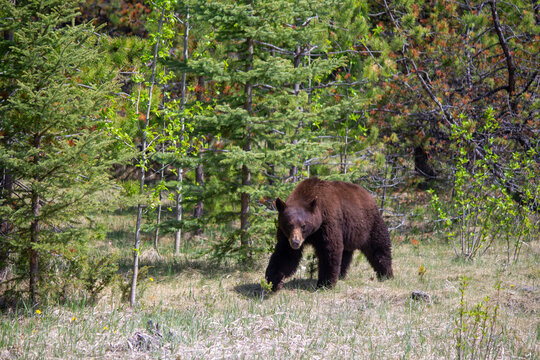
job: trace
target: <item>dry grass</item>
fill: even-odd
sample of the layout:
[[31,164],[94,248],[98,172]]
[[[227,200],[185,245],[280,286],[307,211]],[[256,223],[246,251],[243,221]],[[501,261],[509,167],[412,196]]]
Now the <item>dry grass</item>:
[[[459,305],[459,281],[462,276],[471,277],[470,285],[465,294],[468,307],[487,297],[500,304],[497,343],[502,349],[497,359],[540,359],[540,291],[539,274],[540,246],[538,241],[528,245],[518,264],[506,268],[501,248],[474,262],[464,262],[456,260],[450,247],[437,241],[412,243],[396,239],[394,250],[396,279],[384,282],[376,281],[366,261],[360,255],[353,265],[348,278],[331,290],[314,290],[315,280],[310,280],[305,264],[280,293],[264,296],[259,285],[267,261],[262,261],[259,270],[250,272],[224,267],[213,267],[206,264],[174,260],[170,255],[156,256],[149,251],[147,261],[155,266],[148,272],[154,281],[148,282],[137,309],[132,310],[120,303],[118,291],[113,289],[94,306],[75,305],[40,309],[41,315],[29,310],[2,315],[0,336],[0,359],[23,358],[36,358],[171,359],[333,359],[447,359],[456,357],[455,323]],[[430,294],[430,301],[411,300],[411,293],[416,290]],[[417,273],[421,264],[427,270],[422,277]],[[495,287],[498,281],[503,288],[498,295]]]
[[[457,357],[455,332],[460,300],[459,284],[463,275],[471,278],[465,296],[467,310],[490,296],[489,304],[500,305],[494,332],[499,359],[540,359],[540,243],[538,239],[524,247],[519,263],[507,267],[504,247],[491,249],[486,255],[472,262],[457,260],[451,246],[429,234],[409,235],[394,234],[394,280],[381,282],[374,279],[374,273],[361,254],[354,261],[348,277],[331,290],[315,290],[316,279],[310,279],[308,262],[304,261],[295,276],[288,281],[282,291],[267,296],[259,286],[268,259],[262,259],[256,271],[244,271],[231,266],[214,266],[203,260],[192,260],[188,252],[177,258],[163,250],[161,255],[148,248],[141,253],[142,266],[149,266],[147,274],[140,287],[143,291],[137,309],[131,309],[121,302],[119,288],[110,288],[96,305],[78,303],[40,308],[40,315],[33,309],[18,309],[2,314],[0,328],[0,359],[75,359],[88,358],[111,359],[446,359]],[[124,253],[123,264],[129,264],[134,216],[126,211],[106,219],[111,229],[107,240],[97,248],[101,251]],[[413,291],[421,291],[428,295],[427,301],[410,299]],[[163,238],[162,249],[171,249],[171,238]],[[494,286],[501,283],[502,290],[498,291]],[[426,271],[419,276],[421,265]]]

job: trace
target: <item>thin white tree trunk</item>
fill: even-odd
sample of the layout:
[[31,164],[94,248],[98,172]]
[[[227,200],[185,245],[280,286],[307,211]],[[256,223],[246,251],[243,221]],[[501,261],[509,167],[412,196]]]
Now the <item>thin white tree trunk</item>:
[[[163,193],[160,186],[158,194],[158,205],[156,217],[156,227],[154,237],[154,249],[159,253],[158,245],[159,241],[159,227],[161,220],[163,194]],[[160,181],[163,181],[164,175],[165,166],[162,164],[160,171]],[[163,142],[161,147],[161,151],[164,156],[165,150],[166,146],[165,142]],[[165,116],[163,120],[163,125],[162,132],[165,133],[166,123]],[[163,103],[165,103],[165,99],[164,97]],[[164,86],[163,87],[163,93],[164,91]]]
[[[176,219],[179,223],[182,219],[182,192],[183,170],[181,164],[177,169],[177,180],[178,184],[176,190]],[[182,146],[184,135],[185,126],[183,113],[185,108],[186,100],[186,71],[184,70],[182,74],[181,87],[181,111],[182,115],[181,126],[180,146]],[[189,10],[189,6],[187,9],[186,18],[184,25],[183,51],[184,63],[187,64],[188,58],[188,45],[190,25],[189,21],[190,17]],[[175,233],[174,250],[175,255],[179,255],[182,231],[180,226]]]
[[[154,49],[154,53],[152,65],[152,70],[146,116],[142,130],[141,168],[140,185],[139,191],[140,195],[144,193],[144,188],[146,175],[147,153],[147,139],[146,132],[149,122],[153,89],[155,82],[155,78],[160,38],[165,12],[165,6],[163,6],[158,27],[158,37]],[[136,290],[139,266],[140,246],[140,240],[142,216],[144,205],[140,202],[137,208],[136,237],[133,251],[134,253],[133,270],[130,295],[130,306],[133,307],[136,303]]]

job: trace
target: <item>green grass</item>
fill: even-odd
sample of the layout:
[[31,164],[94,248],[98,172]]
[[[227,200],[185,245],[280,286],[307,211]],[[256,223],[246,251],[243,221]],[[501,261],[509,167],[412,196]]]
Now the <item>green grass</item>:
[[[99,358],[108,359],[172,358],[187,359],[231,358],[236,359],[333,359],[441,359],[456,358],[456,343],[455,332],[460,298],[459,285],[462,275],[471,278],[465,296],[467,309],[490,295],[490,303],[501,305],[497,317],[496,344],[500,349],[498,359],[540,359],[540,327],[539,323],[540,297],[539,269],[540,249],[538,242],[529,244],[516,265],[505,267],[503,249],[495,249],[473,263],[456,260],[450,245],[421,239],[416,245],[394,237],[394,263],[395,279],[382,282],[373,279],[374,272],[360,255],[353,264],[349,276],[330,290],[314,290],[315,279],[310,279],[306,262],[280,292],[265,297],[259,285],[267,260],[262,260],[257,270],[247,272],[232,266],[212,266],[201,260],[193,261],[185,254],[177,260],[171,255],[141,257],[150,267],[138,308],[131,309],[121,302],[118,288],[110,288],[97,304],[74,303],[40,308],[40,315],[33,309],[14,309],[2,315],[0,335],[0,358],[59,359]],[[411,300],[411,291],[423,291],[431,295],[431,302]],[[421,264],[427,271],[422,278],[417,273]],[[497,296],[496,282],[501,282],[502,289]],[[170,239],[165,239],[162,246],[170,248]]]

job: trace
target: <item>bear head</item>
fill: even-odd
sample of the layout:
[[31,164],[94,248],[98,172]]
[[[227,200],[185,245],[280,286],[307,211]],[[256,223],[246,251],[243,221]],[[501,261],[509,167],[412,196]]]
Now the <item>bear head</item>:
[[296,250],[300,248],[304,242],[306,238],[314,233],[320,228],[322,221],[322,216],[318,204],[317,196],[312,201],[306,202],[297,202],[293,204],[287,204],[279,198],[277,198],[275,203],[278,211],[278,227],[288,239],[291,248]]

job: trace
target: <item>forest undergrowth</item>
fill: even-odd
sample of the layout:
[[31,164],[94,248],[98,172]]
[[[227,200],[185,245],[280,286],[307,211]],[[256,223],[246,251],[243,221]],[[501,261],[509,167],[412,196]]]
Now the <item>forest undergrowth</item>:
[[147,243],[141,253],[141,269],[139,307],[130,308],[125,298],[130,255],[129,246],[133,231],[133,216],[128,212],[117,212],[104,219],[110,228],[106,239],[96,247],[95,251],[119,254],[120,274],[126,278],[107,288],[96,303],[86,299],[36,308],[19,305],[3,312],[0,331],[0,359],[74,358],[133,359],[155,358],[178,359],[280,359],[284,358],[313,359],[341,358],[346,359],[478,359],[540,359],[540,324],[538,317],[540,306],[540,245],[537,240],[524,244],[519,261],[513,264],[507,264],[506,244],[497,242],[482,256],[469,261],[458,258],[449,243],[438,233],[405,226],[392,232],[395,279],[383,282],[377,281],[365,258],[358,253],[347,278],[339,281],[334,289],[317,289],[312,252],[307,250],[298,272],[286,282],[283,290],[275,294],[266,293],[260,285],[268,259],[263,256],[252,271],[225,260],[218,264],[193,252],[206,240],[193,238],[183,248],[180,256],[173,256],[173,237],[163,237],[159,254]]

